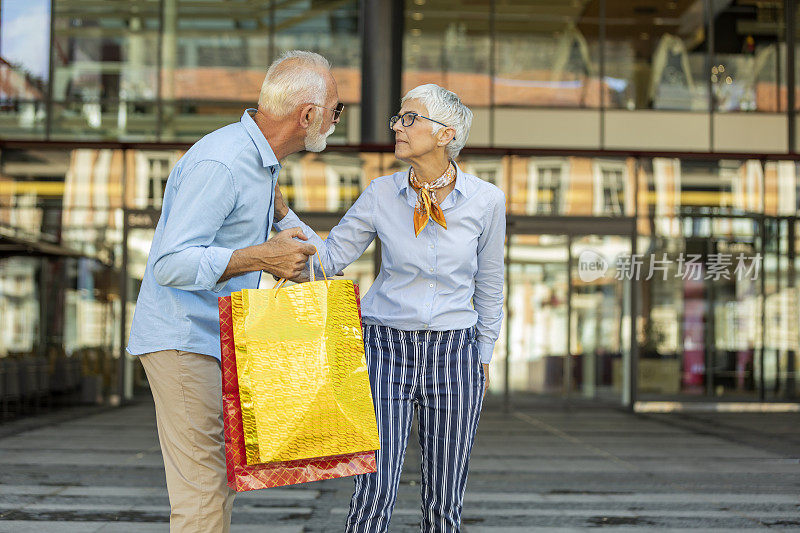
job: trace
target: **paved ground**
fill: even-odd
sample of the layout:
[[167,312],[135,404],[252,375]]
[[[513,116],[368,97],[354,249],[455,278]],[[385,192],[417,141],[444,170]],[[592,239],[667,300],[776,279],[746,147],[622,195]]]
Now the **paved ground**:
[[[561,532],[600,527],[605,531],[800,531],[800,414],[735,414],[635,416],[609,407],[534,399],[506,414],[490,404],[485,408],[473,457],[464,514],[464,531],[489,533],[538,531]],[[114,410],[76,410],[0,425],[0,532],[99,532],[141,533],[167,532],[168,506],[151,402],[143,400],[132,406]],[[237,495],[233,520],[233,533],[262,532],[341,531],[353,480],[343,479]],[[416,531],[419,513],[419,455],[413,446],[409,451],[391,531]]]

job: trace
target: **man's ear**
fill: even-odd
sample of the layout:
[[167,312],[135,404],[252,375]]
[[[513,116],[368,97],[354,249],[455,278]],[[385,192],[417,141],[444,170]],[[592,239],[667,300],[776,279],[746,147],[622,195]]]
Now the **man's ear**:
[[306,104],[299,108],[300,112],[299,117],[299,124],[301,128],[306,129],[312,124],[315,117],[314,114],[316,111],[316,107],[311,104]]

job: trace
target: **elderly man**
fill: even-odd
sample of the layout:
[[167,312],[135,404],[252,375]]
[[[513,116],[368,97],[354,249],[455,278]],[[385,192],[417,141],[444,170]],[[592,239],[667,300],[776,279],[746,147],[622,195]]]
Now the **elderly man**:
[[273,219],[276,184],[282,158],[302,150],[321,152],[341,113],[336,84],[326,59],[315,53],[292,50],[270,65],[261,90],[257,110],[247,109],[240,121],[212,132],[193,145],[174,167],[166,184],[162,213],[154,236],[132,324],[128,352],[139,356],[148,378],[155,402],[157,423],[171,507],[170,526],[171,532],[228,532],[234,493],[226,485],[221,397],[220,346],[217,298],[245,288],[257,288],[262,270],[279,277],[298,278],[314,248],[298,228],[286,230],[267,240]]

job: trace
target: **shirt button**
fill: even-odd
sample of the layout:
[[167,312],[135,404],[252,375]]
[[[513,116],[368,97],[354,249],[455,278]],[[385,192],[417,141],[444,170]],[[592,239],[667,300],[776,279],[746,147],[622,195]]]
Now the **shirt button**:
[[435,285],[431,283],[429,286],[431,288],[435,287],[433,286]]
[[429,271],[433,273],[435,269],[434,268],[430,268]]
[[434,245],[432,243],[430,246],[430,249],[434,249]]

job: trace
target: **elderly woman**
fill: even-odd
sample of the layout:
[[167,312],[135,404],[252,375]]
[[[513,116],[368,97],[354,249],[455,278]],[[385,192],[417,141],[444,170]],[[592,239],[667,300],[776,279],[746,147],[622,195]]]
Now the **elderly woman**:
[[431,83],[411,90],[403,97],[401,111],[388,122],[395,135],[395,157],[411,165],[407,170],[373,180],[324,242],[277,198],[276,215],[279,230],[299,226],[318,249],[326,272],[337,272],[359,258],[377,235],[382,243],[381,272],[362,301],[365,347],[381,443],[377,472],[357,477],[345,530],[372,533],[387,530],[393,509],[415,406],[418,412],[420,445],[422,453],[422,531],[458,531],[470,457],[488,375],[488,365],[501,327],[504,279],[505,197],[499,188],[461,170],[454,161],[466,142],[473,114],[455,94]]

